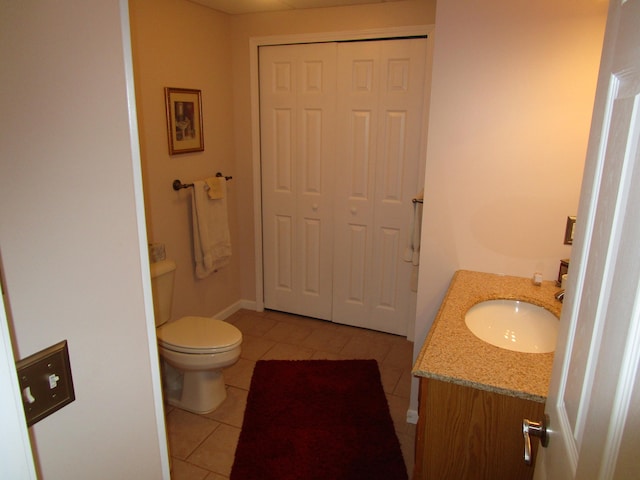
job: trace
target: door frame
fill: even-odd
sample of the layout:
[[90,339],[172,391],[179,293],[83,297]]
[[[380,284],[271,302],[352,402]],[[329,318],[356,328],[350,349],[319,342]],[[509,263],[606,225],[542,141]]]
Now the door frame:
[[32,480],[37,480],[35,462],[29,436],[15,362],[15,356],[13,350],[4,300],[5,287],[1,279],[3,295],[0,295],[0,423],[3,427],[3,434],[0,440],[0,473],[17,478]]
[[[423,119],[420,152],[420,158],[426,159],[426,147],[431,79],[431,68],[432,64],[435,24],[408,26],[360,30],[253,37],[250,38],[250,85],[251,117],[251,145],[253,176],[255,266],[256,299],[255,306],[257,311],[264,311],[263,249],[262,232],[261,166],[260,137],[259,84],[259,47],[264,46],[295,44],[378,39],[389,39],[401,37],[422,36],[428,36],[425,62],[427,66],[424,86],[426,94],[423,101]],[[408,338],[413,338],[415,318],[411,318],[408,327]],[[423,161],[419,175],[423,178],[425,167]]]

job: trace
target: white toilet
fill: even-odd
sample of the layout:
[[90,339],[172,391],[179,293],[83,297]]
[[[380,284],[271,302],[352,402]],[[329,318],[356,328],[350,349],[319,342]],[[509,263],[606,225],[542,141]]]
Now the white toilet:
[[203,317],[188,316],[170,322],[173,289],[176,264],[169,259],[150,264],[157,337],[160,356],[164,360],[163,371],[166,401],[170,404],[198,414],[208,413],[216,409],[227,398],[222,369],[235,363],[240,356],[242,339],[242,334],[236,327],[224,321]]

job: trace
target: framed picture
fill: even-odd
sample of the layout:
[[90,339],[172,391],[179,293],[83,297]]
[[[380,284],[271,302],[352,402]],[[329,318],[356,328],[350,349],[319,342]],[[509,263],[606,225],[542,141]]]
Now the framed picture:
[[170,155],[193,152],[204,151],[204,146],[202,120],[201,90],[174,88],[165,87],[165,93],[169,151]]
[[567,218],[566,225],[564,243],[566,245],[572,245],[574,236],[575,225],[576,221],[576,216],[568,216]]

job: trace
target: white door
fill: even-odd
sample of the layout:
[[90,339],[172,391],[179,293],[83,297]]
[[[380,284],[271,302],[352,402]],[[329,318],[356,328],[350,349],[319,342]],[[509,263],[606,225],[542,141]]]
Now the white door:
[[264,299],[265,307],[405,335],[409,318],[411,264],[402,260],[413,212],[411,200],[419,190],[419,155],[422,127],[426,38],[418,39],[260,47],[260,92],[264,273]]
[[413,209],[412,201],[421,186],[419,171],[421,164],[419,157],[422,128],[426,39],[406,39],[342,44],[338,52],[338,112],[336,193],[333,318],[337,322],[406,336],[410,309],[412,263],[402,260],[407,246]]
[[640,35],[640,0],[613,0],[610,7],[577,223],[577,236],[572,259],[558,345],[546,408],[550,419],[550,436],[548,449],[539,449],[535,479],[640,479],[640,462],[637,451],[640,444],[640,214]]
[[336,43],[260,47],[260,67],[260,94],[263,220],[264,295],[265,307],[323,319],[331,319],[332,303],[332,251],[333,233],[332,220],[334,145],[333,136],[335,109],[335,67]]
[[[5,309],[4,296],[1,297],[0,304],[0,425],[2,425],[2,433],[0,437],[0,478],[7,479],[37,479],[36,474],[18,379]],[[4,293],[4,285],[1,289]]]

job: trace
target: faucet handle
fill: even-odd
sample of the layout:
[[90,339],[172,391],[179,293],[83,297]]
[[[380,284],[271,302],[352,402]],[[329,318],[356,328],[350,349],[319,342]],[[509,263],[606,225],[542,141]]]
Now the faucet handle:
[[561,302],[563,302],[565,291],[564,289],[561,289],[554,295],[555,299]]

